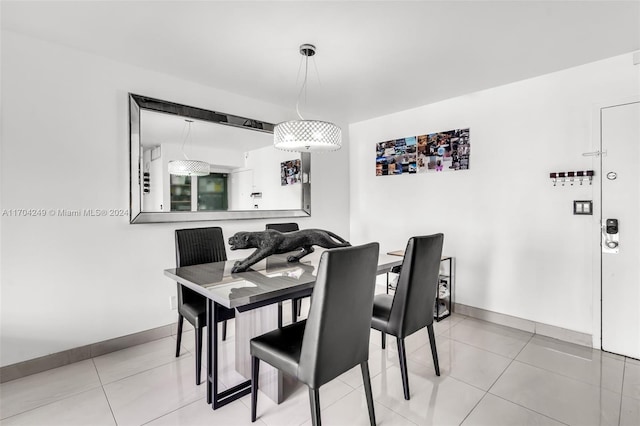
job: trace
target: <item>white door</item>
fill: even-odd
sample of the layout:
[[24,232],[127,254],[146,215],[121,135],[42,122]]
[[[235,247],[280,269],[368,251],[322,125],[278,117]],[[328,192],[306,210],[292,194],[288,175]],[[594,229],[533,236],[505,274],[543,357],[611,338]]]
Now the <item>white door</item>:
[[601,151],[606,152],[601,158],[602,212],[602,349],[611,352],[635,358],[640,358],[640,101],[601,109]]
[[253,170],[242,170],[244,171],[233,172],[229,174],[228,186],[229,200],[229,210],[250,210],[254,209],[254,200],[251,196],[253,189]]

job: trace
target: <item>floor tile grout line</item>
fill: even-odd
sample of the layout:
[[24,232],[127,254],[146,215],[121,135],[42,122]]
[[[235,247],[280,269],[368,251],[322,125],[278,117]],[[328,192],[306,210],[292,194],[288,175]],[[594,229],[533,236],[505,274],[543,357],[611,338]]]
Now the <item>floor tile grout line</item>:
[[[565,424],[565,422],[559,420],[520,404],[514,401],[509,400],[491,392],[494,386],[514,362],[523,363],[520,361],[515,359],[523,352],[527,345],[529,345],[535,336],[534,333],[527,342],[516,355],[509,364],[488,389],[487,392],[494,396],[498,397],[504,400],[519,406],[535,413],[551,419],[560,423]],[[540,368],[544,371],[548,371],[547,370]],[[528,365],[530,364],[522,363],[524,364]],[[531,366],[537,368],[539,367],[533,366]]]
[[[131,378],[150,371],[160,367],[166,366],[168,365],[193,356],[190,352],[189,355],[180,354],[180,357],[173,357],[170,361],[166,362],[147,368],[117,379],[101,385],[104,387],[119,382],[123,380]],[[101,384],[103,379],[100,378]]]
[[[470,318],[475,321],[513,330],[523,334],[529,334],[528,338],[523,346],[513,358],[509,356],[484,348],[478,346],[458,339],[452,336],[448,336],[449,339],[455,341],[459,343],[463,343],[478,349],[484,350],[493,354],[500,355],[500,356],[514,360],[520,353],[524,348],[532,339],[536,335],[535,332],[530,332],[499,324],[492,323],[488,321],[481,320],[469,317],[465,317],[465,318],[449,328],[448,331],[461,324],[465,321]],[[516,338],[512,338],[513,340],[517,340]]]
[[559,423],[569,426],[571,425],[565,422],[555,418],[543,413],[541,413],[528,407],[518,403],[510,400],[499,395],[491,393],[492,392],[487,391],[487,395],[488,394],[495,397],[515,405],[524,409],[532,412]]
[[488,391],[478,386],[479,385],[469,383],[459,378],[449,375],[445,377],[447,377],[451,379],[471,387],[485,393],[488,392]]
[[99,373],[97,366],[95,362],[95,357],[92,357],[91,360],[92,363],[96,372],[96,374],[100,383],[100,387],[104,396],[110,411],[112,418],[113,418],[114,424],[118,425],[118,423],[114,412],[103,384],[102,379]]
[[417,426],[418,424],[412,420],[405,416],[401,413],[396,411],[392,408],[387,406],[381,402],[375,400],[377,399],[373,398],[374,402],[374,407],[376,402],[377,403],[381,406],[387,409],[393,413],[397,415],[411,423]]
[[[417,425],[417,423],[403,415],[403,414],[397,411],[391,406],[388,405],[383,402],[378,400],[374,397],[374,403],[377,403],[382,406],[410,422]],[[477,386],[469,384],[461,380],[450,376],[446,376],[451,379],[475,388],[486,393],[486,391],[477,387]],[[385,371],[387,371],[392,368],[399,368],[399,365],[389,365]],[[382,372],[378,374],[382,374]]]
[[[20,412],[14,414],[5,418],[0,418],[0,424],[8,419],[24,414],[34,410],[42,408],[65,400],[102,387],[99,375],[98,376],[99,384],[84,390],[71,393],[62,398],[53,400],[30,408]],[[88,358],[90,359],[78,361],[78,363],[84,361],[93,360],[92,358]],[[92,363],[95,369],[95,364],[92,362]],[[66,366],[61,366],[60,369]],[[74,363],[67,365],[72,365],[76,363]],[[20,380],[19,378],[15,380]]]
[[[478,318],[470,316],[464,316],[463,320],[468,320],[469,323],[476,323],[483,324],[497,328],[508,329],[513,330],[518,333],[529,334],[536,334],[535,331],[530,331],[523,329],[518,328],[500,323],[491,321],[486,319]],[[459,321],[456,325],[461,323],[463,321]]]
[[489,391],[485,391],[484,394],[478,401],[474,406],[466,415],[459,424],[459,425],[463,425],[466,420],[471,414],[485,398],[487,396],[488,392]]
[[[351,387],[351,386],[347,384],[347,386],[349,386],[350,390],[344,395],[340,398],[327,405],[324,407],[321,406],[321,412],[325,411],[332,406],[336,404],[354,392],[357,392],[356,388]],[[308,418],[311,419],[311,416]]]
[[509,363],[496,379],[492,383],[487,390],[487,392],[490,392],[491,390],[500,379],[514,362],[516,361],[516,359],[522,352],[531,341],[535,335],[531,335],[529,339],[518,352],[511,360]]
[[[466,345],[475,349],[486,352],[492,355],[498,356],[505,359],[510,360],[510,363],[508,364],[500,375],[502,375],[511,364],[511,362],[515,360],[506,356],[495,353],[469,344],[464,342],[459,341],[445,337],[446,338],[454,342],[461,344]],[[448,377],[479,390],[483,392],[488,392],[488,389],[484,389],[476,384],[467,382],[461,378],[451,375],[450,371],[447,377]],[[424,367],[428,367],[431,368],[435,366],[431,363],[426,364],[415,359],[416,358],[411,358],[412,362],[414,362]],[[489,386],[489,390],[494,383],[495,385],[495,381]],[[496,380],[497,381],[500,376]]]
[[[611,390],[602,388],[601,386],[598,386],[567,376],[561,374],[553,371],[547,370],[541,367],[523,362],[519,360],[514,359],[513,361],[523,365],[555,375],[556,375],[574,382],[580,383],[589,387],[603,391],[609,392],[616,395],[620,395],[621,399],[621,402],[619,410],[619,414],[621,414],[621,407],[623,395]],[[492,393],[491,390],[493,388],[493,384],[488,392],[495,396],[499,397],[529,410],[535,412],[539,414],[553,419],[564,424],[567,424],[560,420],[556,419],[538,411],[502,397],[500,395]],[[511,363],[507,368],[513,364]]]
[[[506,367],[509,368],[514,360],[532,367],[538,368],[542,370],[562,376],[597,388],[598,386],[586,381],[570,376],[560,373],[556,371],[545,368],[538,365],[532,364],[528,362],[517,359],[520,355],[524,349],[535,337],[540,335],[534,332],[529,339],[516,355],[512,358],[506,356],[472,344],[450,337],[448,339],[471,346],[478,349],[484,350],[491,353],[502,356],[502,357],[509,358],[513,361]],[[623,368],[623,384],[624,382],[624,369],[626,366],[626,357],[622,361],[624,365]],[[490,388],[498,381],[502,375],[502,373],[494,382]],[[600,387],[601,389],[608,390],[614,393],[618,393],[605,388]],[[501,326],[508,328],[514,328],[507,326]],[[624,394],[623,393],[621,388],[620,395]],[[565,342],[569,344],[571,342]],[[526,333],[525,331],[522,332]]]
[[[570,379],[593,387],[598,388],[618,394],[622,395],[622,388],[620,392],[619,392],[605,388],[601,385],[597,385],[581,379],[564,374],[563,373],[546,368],[539,365],[533,364],[529,362],[514,358],[514,361],[518,361],[520,363],[536,368],[543,370],[550,373],[556,374],[562,377]],[[624,366],[623,364],[623,383],[624,381]]]
[[[374,399],[373,397],[375,403],[376,402],[386,408],[392,411],[397,414],[401,414],[397,412],[391,407],[389,406],[380,401],[376,401],[375,396]],[[386,371],[395,366],[388,366],[385,371]],[[378,374],[382,374],[384,372],[382,371]]]
[[154,421],[173,413],[182,409],[190,405],[195,404],[201,402],[201,400],[195,400],[179,407],[178,407],[173,410],[163,414],[159,415],[159,416],[144,422],[139,426],[142,426],[148,424]]
[[627,363],[626,357],[623,365],[622,380],[620,392],[621,397],[620,398],[619,410],[618,421],[618,426],[620,426],[622,415],[622,407],[624,395],[623,393],[624,389],[625,376]]
[[[477,349],[480,349],[499,356],[510,359],[514,360],[516,356],[519,355],[520,351],[513,357],[484,348],[455,338],[451,337],[448,338],[451,340],[471,346]],[[525,346],[530,341],[528,340],[525,344]]]

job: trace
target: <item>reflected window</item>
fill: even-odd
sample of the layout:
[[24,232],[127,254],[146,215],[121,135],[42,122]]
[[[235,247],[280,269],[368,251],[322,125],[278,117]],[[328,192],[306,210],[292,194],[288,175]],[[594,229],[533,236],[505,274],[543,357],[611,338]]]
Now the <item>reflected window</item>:
[[227,174],[217,173],[211,173],[207,176],[198,177],[198,202],[197,211],[224,211],[228,209],[228,189]]
[[191,211],[191,206],[192,202],[191,195],[191,176],[184,176],[170,175],[170,211]]

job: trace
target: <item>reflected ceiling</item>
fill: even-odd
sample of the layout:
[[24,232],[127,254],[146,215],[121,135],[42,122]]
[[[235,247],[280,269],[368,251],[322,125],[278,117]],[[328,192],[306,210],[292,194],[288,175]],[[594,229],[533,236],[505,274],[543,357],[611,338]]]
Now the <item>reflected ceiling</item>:
[[[191,124],[191,134],[186,142],[186,146],[204,146],[229,149],[244,152],[250,151],[268,146],[273,144],[273,134],[256,131],[247,131],[247,129],[213,123],[206,121],[190,119],[194,121]],[[145,147],[157,146],[166,143],[181,144],[186,141],[187,129],[185,119],[179,116],[146,110],[141,110],[141,145]]]

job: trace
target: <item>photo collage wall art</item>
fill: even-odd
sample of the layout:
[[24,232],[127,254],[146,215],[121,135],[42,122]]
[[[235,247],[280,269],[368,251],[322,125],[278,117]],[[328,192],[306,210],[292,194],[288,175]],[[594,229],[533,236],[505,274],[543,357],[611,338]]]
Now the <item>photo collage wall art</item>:
[[294,160],[286,161],[281,163],[281,186],[290,185],[295,184],[301,182],[300,176],[301,164],[301,159],[296,159]]
[[417,136],[408,137],[376,143],[376,176],[397,175],[407,173],[425,173],[464,170],[469,169],[470,146],[470,128],[465,128]]

